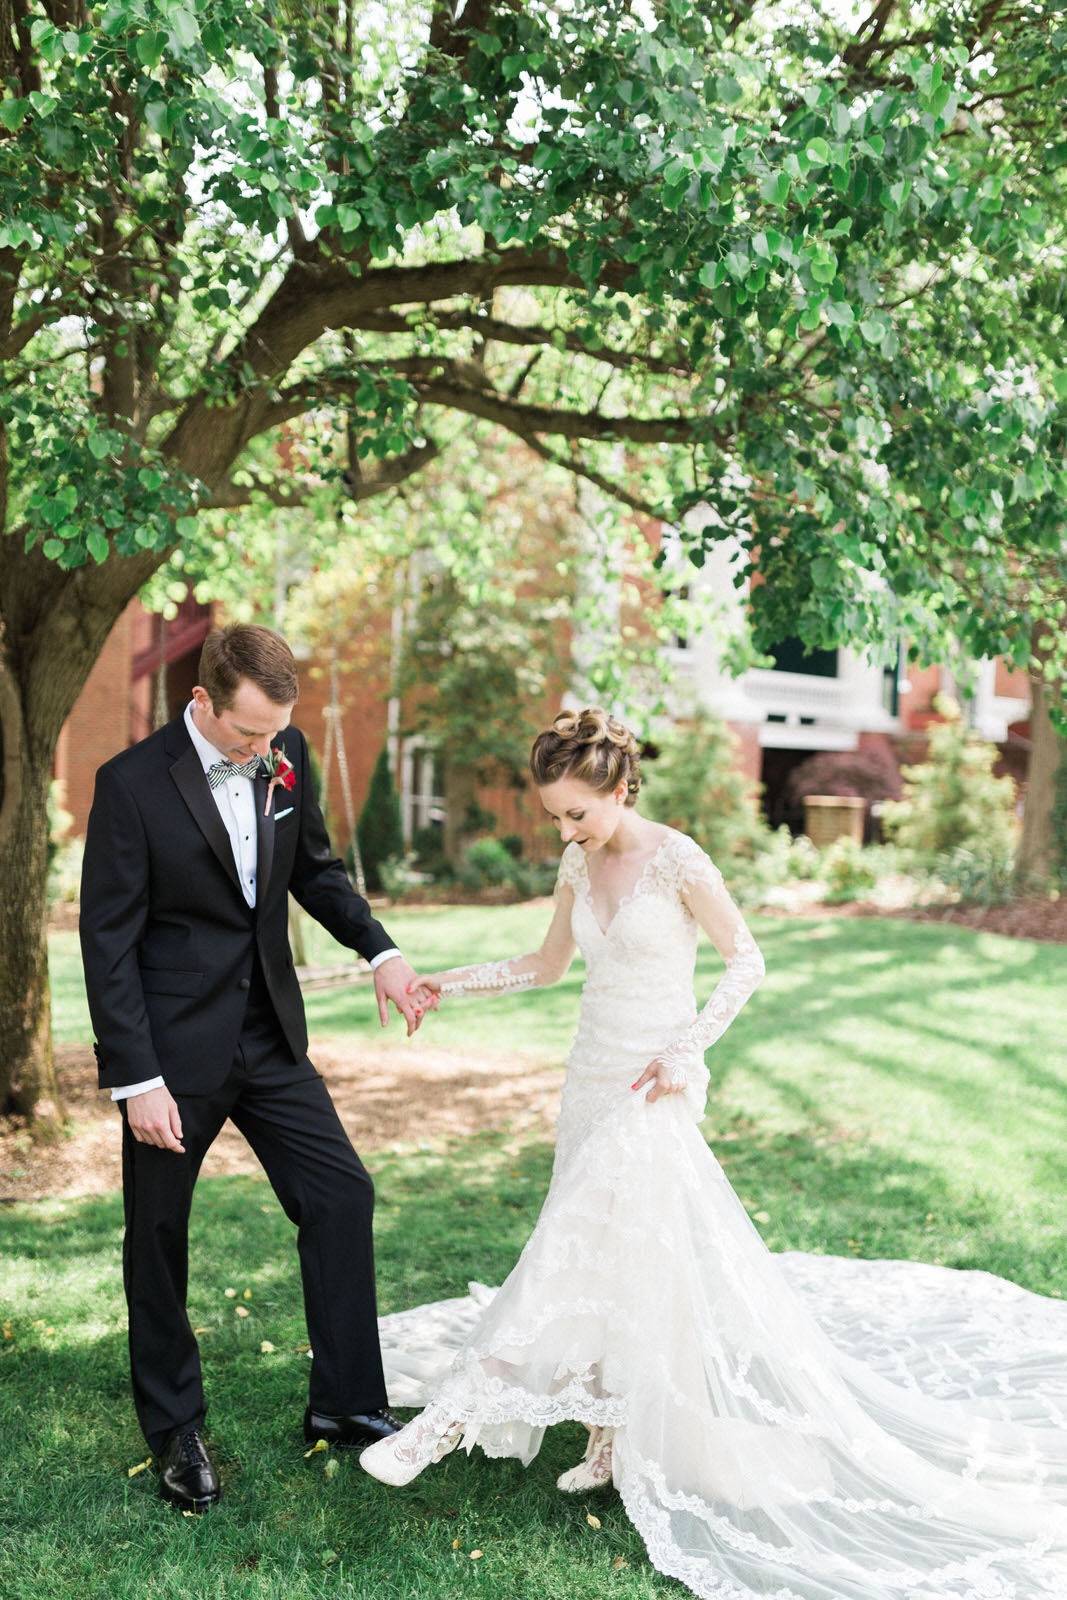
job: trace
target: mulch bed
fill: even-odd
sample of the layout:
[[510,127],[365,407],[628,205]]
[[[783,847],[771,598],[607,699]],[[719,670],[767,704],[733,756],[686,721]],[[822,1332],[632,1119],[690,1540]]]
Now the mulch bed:
[[972,905],[905,908],[888,912],[874,907],[859,905],[846,908],[855,915],[877,915],[914,920],[957,924],[976,930],[1046,942],[1067,942],[1067,898],[1052,900],[1042,897],[1022,897],[1006,905],[986,907]]

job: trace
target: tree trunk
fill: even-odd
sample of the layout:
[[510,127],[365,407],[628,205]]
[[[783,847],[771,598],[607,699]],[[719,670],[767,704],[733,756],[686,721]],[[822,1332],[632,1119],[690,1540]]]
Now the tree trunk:
[[1053,820],[1056,795],[1056,778],[1067,747],[1049,717],[1049,688],[1041,679],[1031,677],[1031,746],[1028,768],[1022,832],[1017,861],[1019,876],[1047,883],[1054,868]]
[[14,556],[17,537],[0,534],[0,1038],[0,1114],[25,1116],[33,1125],[35,1134],[47,1136],[63,1115],[54,1067],[47,962],[48,797],[58,736],[116,620],[164,556],[153,552],[64,572],[37,550]]
[[468,819],[476,804],[477,790],[477,774],[472,766],[446,759],[444,778],[445,802],[444,851],[446,859],[454,865],[458,862],[470,838]]
[[36,1134],[47,1136],[55,1131],[63,1115],[52,1051],[47,941],[48,799],[52,760],[35,754],[28,740],[11,679],[0,664],[0,757],[3,787],[0,793],[0,875],[4,905],[0,923],[0,1017],[3,1021],[4,1046],[0,1068],[0,1114],[24,1116],[33,1123]]

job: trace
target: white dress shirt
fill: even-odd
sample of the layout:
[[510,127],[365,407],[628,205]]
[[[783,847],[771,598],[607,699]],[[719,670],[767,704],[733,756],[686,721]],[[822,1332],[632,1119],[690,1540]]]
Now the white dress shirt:
[[[230,841],[242,892],[249,907],[255,907],[257,880],[257,833],[253,779],[235,771],[211,792]],[[190,701],[184,712],[185,725],[206,775],[211,767],[227,757],[204,737],[193,720],[194,702]],[[163,1076],[151,1080],[112,1089],[111,1098],[116,1101],[165,1085]],[[372,971],[385,962],[402,954],[399,950],[390,947],[370,960]]]

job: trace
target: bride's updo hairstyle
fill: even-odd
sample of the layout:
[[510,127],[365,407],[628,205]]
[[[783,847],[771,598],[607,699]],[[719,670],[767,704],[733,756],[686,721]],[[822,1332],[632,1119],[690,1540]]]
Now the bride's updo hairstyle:
[[565,778],[573,778],[585,784],[597,794],[610,794],[621,780],[627,784],[626,806],[634,806],[640,790],[640,754],[637,739],[627,728],[597,706],[576,712],[564,711],[556,717],[551,728],[539,734],[533,745],[530,758],[530,769],[535,783],[541,787]]

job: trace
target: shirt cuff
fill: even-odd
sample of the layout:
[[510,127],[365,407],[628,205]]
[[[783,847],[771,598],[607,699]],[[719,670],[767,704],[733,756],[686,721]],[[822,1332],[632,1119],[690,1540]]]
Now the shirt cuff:
[[144,1093],[159,1087],[165,1087],[165,1081],[162,1076],[158,1076],[153,1079],[130,1085],[124,1085],[111,1089],[111,1101],[118,1101],[136,1095]]
[[372,971],[376,970],[378,966],[391,959],[402,956],[402,953],[397,949],[393,947],[381,952],[370,960],[370,967]]

